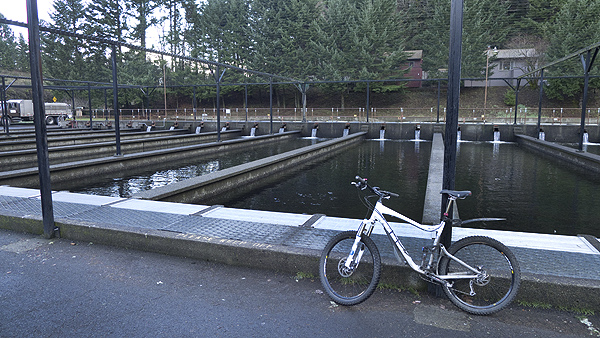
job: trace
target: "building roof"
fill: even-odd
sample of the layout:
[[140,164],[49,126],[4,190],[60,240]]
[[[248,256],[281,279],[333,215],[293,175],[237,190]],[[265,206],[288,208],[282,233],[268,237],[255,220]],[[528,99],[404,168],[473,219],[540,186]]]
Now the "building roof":
[[538,55],[534,48],[522,48],[518,49],[490,49],[486,51],[490,57],[494,56],[498,59],[515,59],[522,58],[537,57]]
[[407,58],[409,60],[419,60],[423,58],[423,50],[408,50],[404,52],[408,54]]

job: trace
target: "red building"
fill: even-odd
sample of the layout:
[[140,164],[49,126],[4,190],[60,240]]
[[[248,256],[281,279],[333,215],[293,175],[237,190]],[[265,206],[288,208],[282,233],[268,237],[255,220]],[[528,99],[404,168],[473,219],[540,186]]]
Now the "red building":
[[410,50],[405,52],[408,56],[406,62],[400,66],[400,70],[407,70],[405,77],[415,80],[420,80],[418,81],[408,81],[407,87],[416,88],[420,88],[422,84],[423,74],[422,68],[423,58],[423,50]]

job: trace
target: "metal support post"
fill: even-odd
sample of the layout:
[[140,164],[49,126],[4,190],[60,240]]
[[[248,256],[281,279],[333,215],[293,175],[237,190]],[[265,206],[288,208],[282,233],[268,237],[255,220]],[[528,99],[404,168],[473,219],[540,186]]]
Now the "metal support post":
[[307,96],[306,94],[309,87],[309,85],[305,83],[304,83],[299,87],[301,87],[302,101],[302,122],[305,123],[306,123],[307,119]]
[[371,82],[367,81],[367,90],[366,107],[366,121],[368,124],[369,120],[370,102],[370,83]]
[[55,230],[52,197],[47,138],[47,133],[45,121],[45,110],[43,98],[44,90],[41,64],[39,27],[37,0],[26,0],[27,9],[29,48],[31,76],[32,95],[34,110],[34,119],[39,176],[44,238],[50,238],[54,237]]
[[269,80],[270,101],[270,134],[273,134],[273,84],[272,77],[270,77]]
[[249,85],[245,84],[245,92],[244,99],[245,117],[245,124],[247,127],[248,121],[248,86]]
[[116,148],[116,152],[115,156],[122,156],[121,150],[120,137],[120,120],[118,104],[118,92],[117,69],[116,52],[117,46],[112,44],[112,50],[111,54],[112,66],[113,91],[113,106],[115,121]]
[[437,87],[437,118],[436,122],[439,123],[440,121],[440,104],[441,86],[441,80],[438,80]]
[[537,138],[539,138],[539,134],[541,127],[542,104],[543,92],[544,73],[544,69],[541,69],[540,79],[539,90],[538,110],[537,131]]
[[0,98],[2,106],[2,122],[4,131],[7,137],[8,135],[9,137],[9,129],[10,119],[8,114],[8,110],[6,96],[6,91],[5,78],[6,77],[2,76],[2,81],[1,98]]
[[517,81],[517,85],[515,91],[515,111],[514,122],[515,126],[517,124],[518,106],[518,97],[520,89],[521,82],[521,78],[518,78]]
[[197,90],[196,92],[197,87],[195,86],[193,86],[193,119],[194,121],[192,131],[195,132],[195,130],[197,127]]
[[91,103],[91,85],[88,81],[88,103],[89,107],[88,108],[89,114],[90,130],[94,129],[93,128],[93,123]]
[[215,77],[216,83],[216,97],[217,103],[216,101],[217,117],[217,142],[221,142],[221,137],[220,118],[221,118],[220,111],[220,86],[221,80],[226,70],[227,69],[224,70],[222,74],[220,74],[220,68],[218,64],[216,67],[216,73]]
[[[448,92],[446,122],[444,145],[443,189],[455,189],[455,174],[459,107],[462,43],[463,0],[452,0],[451,5],[450,32],[450,46],[448,76]],[[441,237],[441,242],[444,246],[449,247],[451,243],[452,229],[452,209],[449,215],[450,221],[447,222]],[[441,216],[445,212],[448,201],[448,195],[444,194],[442,199]]]
[[599,50],[597,46],[592,56],[592,50],[588,50],[585,57],[581,53],[580,57],[584,70],[584,88],[582,104],[582,108],[580,129],[579,138],[580,138],[579,145],[579,151],[583,151],[583,144],[585,129],[585,121],[587,105],[590,70],[595,60]]

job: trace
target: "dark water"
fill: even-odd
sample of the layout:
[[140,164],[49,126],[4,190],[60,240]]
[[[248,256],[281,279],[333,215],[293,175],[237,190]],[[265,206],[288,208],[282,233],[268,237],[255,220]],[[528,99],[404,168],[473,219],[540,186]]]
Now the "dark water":
[[[508,220],[503,222],[471,223],[469,227],[529,232],[574,235],[583,233],[600,236],[600,227],[595,216],[600,209],[600,199],[597,194],[600,189],[600,180],[592,181],[571,171],[557,163],[538,156],[510,143],[460,143],[457,156],[456,189],[471,190],[474,195],[459,202],[459,212],[462,219],[485,217],[502,217]],[[356,174],[369,178],[372,184],[401,194],[402,198],[390,200],[387,205],[418,221],[422,218],[423,205],[431,143],[420,143],[417,152],[413,142],[387,142],[367,141],[324,162],[313,166],[241,198],[221,202],[230,207],[301,213],[323,213],[329,216],[360,218],[364,217],[366,209],[360,202],[354,188],[348,184]]]
[[351,183],[356,175],[367,178],[371,184],[401,194],[401,198],[391,199],[387,205],[418,221],[422,218],[431,146],[431,142],[366,141],[352,147],[323,162],[296,171],[284,179],[244,196],[228,201],[226,195],[221,203],[227,206],[238,208],[312,214],[319,213],[331,216],[362,219],[366,215],[367,209],[362,203],[356,188]]
[[219,170],[224,169],[259,159],[296,149],[313,144],[323,139],[293,139],[259,145],[241,150],[194,158],[186,158],[176,163],[166,163],[159,167],[141,168],[137,173],[128,172],[126,176],[112,178],[77,189],[70,189],[74,192],[97,195],[121,197],[129,197],[136,193],[194,177],[204,175]]
[[[596,215],[600,208],[600,181],[587,178],[558,163],[529,152],[514,144],[470,143],[459,143],[456,173],[456,189],[471,190],[474,195],[459,202],[459,212],[462,219],[482,217],[504,217],[509,221],[468,224],[474,227],[504,230],[572,235],[585,234],[600,236],[600,227]],[[387,205],[418,221],[422,216],[431,146],[431,142],[385,141],[365,141],[341,152],[326,160],[296,168],[280,179],[241,197],[222,196],[218,204],[239,208],[310,214],[320,213],[335,217],[364,218],[367,209],[363,206],[355,188],[350,183],[356,174],[369,178],[369,183],[400,194],[400,198],[390,200]],[[229,167],[310,144],[315,140],[299,140],[295,142],[275,143],[243,151],[189,161],[184,165],[171,164],[159,170],[155,169],[132,176],[118,178],[78,191],[84,193],[127,197],[134,193]]]
[[585,234],[600,236],[600,225],[597,220],[597,214],[600,209],[600,180],[591,180],[572,171],[556,162],[536,155],[520,148],[516,144],[460,143],[456,172],[456,189],[472,190],[473,196],[459,202],[459,212],[462,219],[481,217],[506,217],[508,222],[491,222],[481,227],[505,230],[572,235]]

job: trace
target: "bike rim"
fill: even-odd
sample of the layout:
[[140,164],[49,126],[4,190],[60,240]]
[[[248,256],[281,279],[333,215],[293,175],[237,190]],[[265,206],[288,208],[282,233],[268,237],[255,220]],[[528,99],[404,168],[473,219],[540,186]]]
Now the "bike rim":
[[[454,280],[454,285],[448,290],[455,296],[456,300],[468,307],[480,309],[489,309],[494,308],[503,303],[510,297],[514,287],[514,280],[516,276],[511,263],[507,256],[503,252],[484,243],[474,243],[457,250],[454,256],[468,264],[475,267],[479,267],[487,273],[487,278]],[[465,268],[461,265],[451,260],[448,264],[448,274],[464,272]],[[475,292],[472,296],[471,291]]]
[[369,249],[363,244],[365,250],[360,263],[357,268],[349,272],[343,269],[345,261],[355,238],[348,238],[340,241],[334,245],[328,254],[323,267],[325,278],[330,288],[331,292],[338,297],[345,300],[350,300],[358,298],[366,292],[367,292],[373,280],[374,276],[373,255]]

